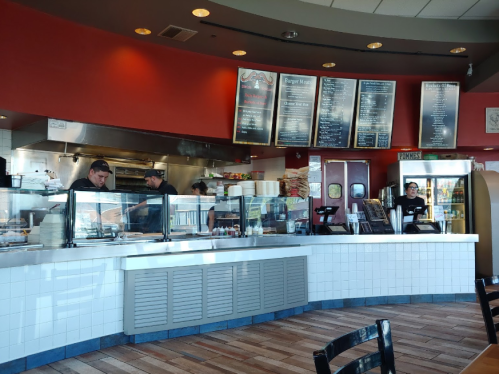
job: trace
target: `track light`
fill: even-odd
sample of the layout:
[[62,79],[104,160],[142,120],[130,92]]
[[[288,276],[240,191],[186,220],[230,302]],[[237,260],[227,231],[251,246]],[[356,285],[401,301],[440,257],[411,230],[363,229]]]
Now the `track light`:
[[470,63],[469,66],[469,67],[467,71],[467,76],[472,76],[473,72],[473,68],[472,65],[474,64]]

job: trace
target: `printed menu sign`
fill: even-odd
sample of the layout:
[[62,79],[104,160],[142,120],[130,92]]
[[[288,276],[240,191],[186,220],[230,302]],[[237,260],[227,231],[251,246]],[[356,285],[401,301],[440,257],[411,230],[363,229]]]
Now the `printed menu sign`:
[[311,137],[317,78],[318,77],[286,74],[281,74],[280,78],[278,106],[275,145],[282,146],[310,147]]
[[457,132],[460,82],[422,82],[421,105],[419,141],[419,148],[424,149],[454,149],[457,145]]
[[356,86],[357,80],[353,79],[346,79],[321,77],[316,118],[316,123],[314,147],[341,148],[348,148],[350,143],[352,123],[354,110]]
[[236,102],[234,120],[233,143],[239,144],[270,145],[277,77],[277,73],[243,68],[239,68],[236,98]]
[[391,146],[391,142],[393,123],[393,116],[395,97],[396,81],[359,80],[359,86],[356,125],[355,133],[354,148],[361,148],[389,149]]

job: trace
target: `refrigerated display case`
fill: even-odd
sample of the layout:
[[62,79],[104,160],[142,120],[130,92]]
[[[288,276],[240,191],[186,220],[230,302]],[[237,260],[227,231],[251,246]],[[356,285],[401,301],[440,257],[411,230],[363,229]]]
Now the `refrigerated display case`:
[[435,222],[434,212],[436,206],[442,206],[447,228],[447,233],[458,234],[465,234],[472,233],[471,200],[471,160],[411,160],[401,161],[388,166],[388,181],[397,185],[396,196],[405,195],[404,187],[405,183],[414,182],[418,184],[418,197],[423,198],[428,206],[426,214],[419,219],[423,221]]

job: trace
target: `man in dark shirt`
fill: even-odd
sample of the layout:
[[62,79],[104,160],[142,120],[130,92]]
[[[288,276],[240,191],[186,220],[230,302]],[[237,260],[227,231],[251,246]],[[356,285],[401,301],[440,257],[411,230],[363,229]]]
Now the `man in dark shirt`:
[[179,195],[176,189],[165,181],[163,179],[161,172],[157,170],[152,169],[147,171],[144,176],[147,186],[154,190],[158,190],[162,194]]
[[[402,206],[402,211],[404,216],[407,216],[407,208],[412,205],[413,206],[425,206],[425,200],[417,196],[418,192],[418,185],[414,182],[410,182],[405,185],[406,196],[400,196],[395,199],[395,207],[399,205]],[[418,216],[416,220],[420,217]]]
[[110,190],[105,186],[105,183],[110,174],[112,173],[107,162],[103,160],[97,160],[92,163],[88,174],[87,178],[82,178],[75,181],[71,184],[70,189],[78,190],[90,187],[93,188],[97,188],[101,191],[106,192]]

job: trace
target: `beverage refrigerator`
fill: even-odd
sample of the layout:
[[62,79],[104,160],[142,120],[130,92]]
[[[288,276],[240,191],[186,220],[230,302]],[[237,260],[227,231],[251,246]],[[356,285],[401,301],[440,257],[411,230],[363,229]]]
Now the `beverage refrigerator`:
[[471,172],[472,168],[470,160],[408,160],[406,161],[399,161],[388,166],[387,181],[389,185],[395,186],[392,191],[395,197],[405,195],[404,184],[410,182],[418,183],[418,196],[424,199],[428,208],[426,214],[420,217],[420,221],[429,221],[434,222],[434,206],[442,206],[447,225],[447,233],[460,234],[473,233],[472,218]]

